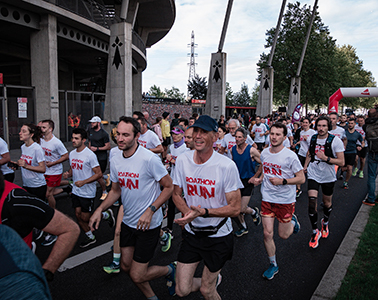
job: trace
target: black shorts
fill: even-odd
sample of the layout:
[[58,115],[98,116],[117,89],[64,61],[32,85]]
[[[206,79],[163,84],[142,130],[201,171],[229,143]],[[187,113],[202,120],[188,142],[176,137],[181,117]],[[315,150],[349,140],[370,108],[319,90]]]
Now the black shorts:
[[333,194],[335,182],[323,183],[319,183],[314,180],[310,179],[308,179],[308,191],[313,190],[319,191],[319,186],[323,187],[322,188],[323,195],[330,196],[334,195]]
[[3,177],[4,175],[4,180],[8,180],[6,181],[13,183],[15,177],[15,173],[13,171],[12,173],[4,174]]
[[107,164],[107,160],[98,160],[100,167],[102,173],[104,174],[106,170]]
[[167,138],[163,139],[163,141],[162,145],[165,146],[169,146],[171,143],[171,137],[165,137]]
[[161,225],[156,228],[144,231],[135,229],[128,226],[122,222],[121,226],[120,241],[120,247],[134,247],[133,260],[140,263],[147,263],[151,260],[153,256],[160,237],[160,233]]
[[47,185],[42,185],[44,186],[36,187],[29,187],[23,186],[24,189],[31,194],[44,201],[47,202],[46,197]]
[[74,194],[71,195],[72,203],[72,208],[81,207],[81,211],[84,212],[89,213],[93,211],[94,203],[94,199],[92,198],[86,198],[78,196]]
[[364,147],[360,150],[362,151],[357,151],[357,155],[361,158],[365,158],[367,154],[367,148],[369,147]]
[[262,151],[265,145],[265,142],[261,142],[263,143],[256,143],[257,147],[258,150],[261,151]]
[[345,164],[344,166],[350,165],[353,166],[355,162],[356,157],[356,153],[344,153]]
[[298,157],[301,163],[301,164],[303,168],[305,163],[306,157],[299,155],[298,156]]
[[244,186],[244,188],[240,189],[242,198],[244,196],[251,196],[251,194],[253,190],[254,186],[253,184],[249,184],[248,181],[250,179],[241,179],[242,182]]
[[190,233],[183,229],[182,234],[182,241],[180,249],[178,255],[178,262],[186,264],[195,263],[200,261],[203,259],[206,266],[212,273],[219,271],[223,267],[227,260],[231,260],[233,253],[234,238],[232,232],[228,235],[221,237],[209,238],[211,237],[198,237]]

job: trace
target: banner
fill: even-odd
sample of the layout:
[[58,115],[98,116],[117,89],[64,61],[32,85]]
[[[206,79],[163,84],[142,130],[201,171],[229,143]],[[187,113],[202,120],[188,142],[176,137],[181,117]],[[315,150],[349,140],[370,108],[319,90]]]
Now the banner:
[[292,123],[297,122],[299,122],[301,118],[300,111],[303,105],[304,104],[299,103],[295,108],[292,116]]

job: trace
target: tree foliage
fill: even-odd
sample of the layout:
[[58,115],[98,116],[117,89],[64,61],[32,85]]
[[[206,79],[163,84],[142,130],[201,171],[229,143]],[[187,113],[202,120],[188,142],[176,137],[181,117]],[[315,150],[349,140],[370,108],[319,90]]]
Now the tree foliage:
[[179,88],[172,86],[172,88],[170,89],[165,89],[165,93],[168,98],[176,99],[180,99],[181,102],[184,102],[185,100],[185,94],[180,92]]
[[229,82],[226,82],[226,105],[233,105],[233,100],[234,94],[230,85]]
[[[328,99],[336,90],[342,86],[366,86],[374,83],[371,73],[363,69],[362,62],[358,58],[353,47],[350,46],[336,47],[336,40],[331,37],[327,26],[324,25],[318,13],[316,13],[302,67],[300,74],[301,78],[301,102],[314,106],[328,105]],[[273,98],[274,104],[279,106],[287,104],[291,81],[296,75],[301,54],[312,13],[312,8],[305,5],[301,6],[299,2],[294,3],[289,3],[285,12],[276,47],[272,63],[274,70],[274,83]],[[263,68],[267,66],[269,54],[261,53],[258,65],[259,78]],[[271,48],[275,32],[275,27],[266,32],[266,43],[265,48]]]
[[206,99],[207,91],[207,84],[206,77],[200,77],[197,73],[193,79],[188,81],[188,86],[187,84],[189,94],[190,94],[193,99],[200,99],[204,100]]
[[251,97],[249,93],[248,85],[247,84],[243,82],[243,83],[241,86],[241,87],[240,91],[236,92],[234,95],[233,100],[233,104],[236,106],[250,106],[251,102]]
[[149,95],[152,96],[159,98],[164,98],[166,96],[164,92],[160,89],[161,88],[155,85],[154,85],[152,86],[151,86],[148,92]]

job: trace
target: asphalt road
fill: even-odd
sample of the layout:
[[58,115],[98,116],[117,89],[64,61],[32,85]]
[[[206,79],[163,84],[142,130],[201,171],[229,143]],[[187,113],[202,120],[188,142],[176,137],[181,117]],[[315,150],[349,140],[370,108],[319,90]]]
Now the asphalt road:
[[[221,272],[223,279],[217,290],[223,299],[280,299],[303,300],[310,299],[332,259],[356,214],[367,191],[367,179],[351,178],[349,191],[341,188],[342,182],[337,180],[333,201],[333,209],[330,219],[330,234],[328,239],[320,239],[320,246],[316,249],[309,248],[308,244],[311,233],[311,228],[307,211],[307,198],[306,185],[303,193],[297,200],[296,213],[301,224],[301,230],[297,235],[293,235],[287,240],[281,240],[275,232],[275,239],[277,250],[277,261],[280,269],[278,274],[270,281],[263,279],[262,274],[269,266],[269,261],[264,247],[262,226],[255,227],[250,217],[246,217],[249,228],[249,233],[240,238],[235,238],[235,245],[233,259],[227,263]],[[111,263],[112,254],[110,247],[108,252],[72,269],[56,273],[54,281],[49,285],[53,299],[82,299],[145,299],[141,292],[133,284],[128,275],[124,273],[109,275],[102,270],[102,266]],[[159,245],[150,264],[165,265],[176,259],[180,241],[180,229],[177,225],[174,229],[174,238],[171,249],[166,253],[161,252]],[[95,234],[98,242],[83,251],[78,245],[84,237],[83,232],[71,255],[74,256],[92,249],[112,240],[114,229],[110,229],[107,223],[102,222],[99,229]],[[159,299],[170,299],[179,298],[169,296],[163,277],[150,282]],[[57,198],[57,208],[70,216],[75,217],[69,198],[63,195]],[[43,263],[52,247],[43,247],[37,242],[37,255]],[[254,191],[249,205],[260,207],[261,197],[259,186]],[[201,293],[197,292],[182,299],[202,299]],[[200,276],[204,265],[200,264],[196,274]],[[115,213],[118,208],[112,207]],[[323,216],[321,211],[319,219]],[[100,204],[97,199],[96,205]]]

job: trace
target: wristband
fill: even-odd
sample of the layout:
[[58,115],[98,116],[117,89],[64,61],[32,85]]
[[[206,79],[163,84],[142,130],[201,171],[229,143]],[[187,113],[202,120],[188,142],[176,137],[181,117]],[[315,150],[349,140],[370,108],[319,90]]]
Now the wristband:
[[49,282],[53,281],[54,277],[54,274],[50,271],[46,269],[43,269],[45,276],[47,281]]
[[328,162],[326,163],[329,163],[331,158],[329,156],[326,161]]
[[286,185],[287,183],[287,181],[284,177],[282,184],[282,185]]
[[205,214],[201,216],[204,218],[210,217],[209,216],[209,212],[207,208],[203,208],[205,209]]

